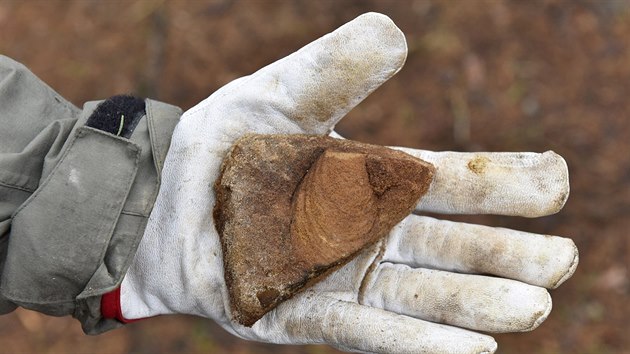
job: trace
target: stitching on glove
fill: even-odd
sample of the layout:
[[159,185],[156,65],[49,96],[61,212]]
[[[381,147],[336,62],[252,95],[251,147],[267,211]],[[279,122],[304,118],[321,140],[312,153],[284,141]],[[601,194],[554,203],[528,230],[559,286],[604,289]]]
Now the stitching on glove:
[[374,259],[370,265],[367,269],[363,279],[361,282],[358,293],[358,297],[357,302],[363,306],[364,302],[365,293],[368,282],[369,283],[376,268],[381,262],[384,256],[385,251],[387,243],[385,240],[381,240],[379,245],[379,249],[377,254]]
[[572,261],[566,272],[561,276],[560,276],[558,280],[551,285],[550,289],[554,289],[556,288],[573,275],[578,264],[579,260],[579,253],[576,245],[574,243],[573,248],[574,252],[574,256]]
[[552,300],[550,295],[547,291],[547,296],[545,305],[545,309],[538,314],[537,315],[539,316],[534,317],[532,323],[526,328],[520,331],[523,332],[528,332],[533,330],[537,328],[547,318],[552,309]]

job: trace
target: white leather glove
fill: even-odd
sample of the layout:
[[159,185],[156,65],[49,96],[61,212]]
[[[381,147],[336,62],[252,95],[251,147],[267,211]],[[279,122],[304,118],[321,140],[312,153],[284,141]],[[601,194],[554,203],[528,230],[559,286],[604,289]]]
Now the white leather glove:
[[[327,134],[347,112],[403,67],[407,50],[404,36],[387,16],[371,13],[358,18],[292,54],[249,76],[233,81],[184,114],[175,130],[163,170],[161,189],[140,246],[121,287],[121,305],[123,317],[131,319],[184,312],[213,319],[230,332],[245,339],[276,343],[326,343],[342,350],[387,353],[487,353],[497,349],[492,337],[461,328],[491,332],[528,331],[538,326],[551,311],[551,299],[546,289],[557,286],[573,274],[579,256],[571,239],[444,221],[412,214],[394,228],[386,240],[369,249],[323,281],[278,306],[249,328],[232,321],[223,270],[221,246],[211,213],[216,199],[212,188],[225,154],[235,140],[246,133],[285,134]],[[452,213],[487,213],[536,217],[560,211],[568,195],[568,173],[564,160],[554,153],[465,153],[404,150],[434,164],[437,169],[433,183],[416,210]]]

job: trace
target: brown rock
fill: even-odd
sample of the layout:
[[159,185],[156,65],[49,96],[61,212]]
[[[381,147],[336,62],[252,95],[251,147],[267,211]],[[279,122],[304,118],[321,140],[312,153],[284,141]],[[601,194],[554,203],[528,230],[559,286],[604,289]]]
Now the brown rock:
[[269,311],[304,288],[314,284],[349,261],[363,249],[373,244],[412,211],[418,200],[428,190],[434,171],[433,165],[404,153],[383,147],[321,136],[303,135],[249,135],[238,140],[224,161],[220,177],[215,185],[217,200],[213,215],[222,241],[225,273],[234,318],[243,325],[250,326]]

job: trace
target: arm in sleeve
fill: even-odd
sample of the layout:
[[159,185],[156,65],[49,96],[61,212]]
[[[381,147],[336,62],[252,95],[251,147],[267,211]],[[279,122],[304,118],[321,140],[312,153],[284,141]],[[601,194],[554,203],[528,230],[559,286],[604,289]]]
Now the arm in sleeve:
[[171,134],[181,114],[180,108],[145,99],[145,113],[128,139],[87,126],[86,122],[100,102],[87,102],[81,110],[67,102],[20,64],[0,55],[0,188],[0,313],[10,312],[16,305],[57,316],[72,315],[80,320],[86,333],[98,333],[121,325],[116,320],[101,318],[100,296],[118,287],[132,259],[145,227],[159,188],[161,168],[170,143]]
[[[4,267],[11,228],[11,217],[13,213],[37,188],[44,172],[45,161],[57,160],[61,150],[80,114],[80,110],[65,100],[36,77],[22,65],[4,56],[0,56],[0,261],[0,272]],[[12,311],[16,306],[0,294],[0,315]]]

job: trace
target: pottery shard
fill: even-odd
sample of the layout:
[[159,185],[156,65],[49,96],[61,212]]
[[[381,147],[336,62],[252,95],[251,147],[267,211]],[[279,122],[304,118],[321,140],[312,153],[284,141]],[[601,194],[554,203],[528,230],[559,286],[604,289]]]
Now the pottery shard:
[[243,325],[251,326],[266,313],[301,290],[314,284],[349,261],[363,249],[373,244],[412,211],[419,199],[428,190],[434,171],[433,165],[401,152],[378,146],[320,136],[304,135],[248,135],[237,141],[223,163],[221,174],[215,185],[217,200],[213,215],[222,243],[225,275],[234,319]]

